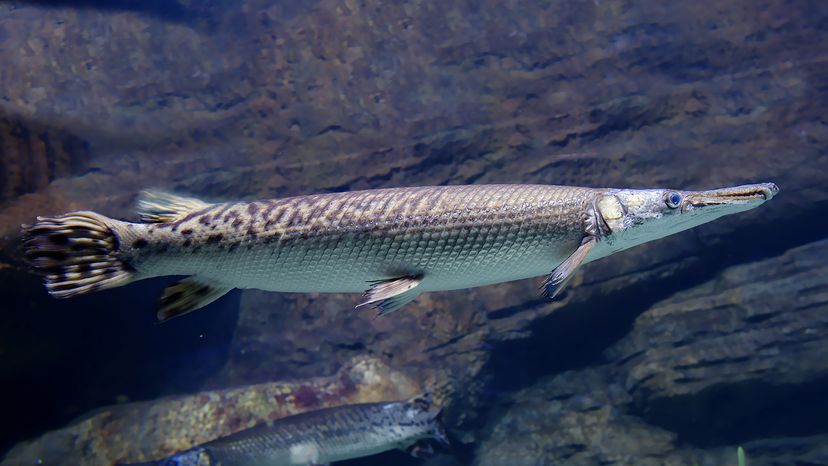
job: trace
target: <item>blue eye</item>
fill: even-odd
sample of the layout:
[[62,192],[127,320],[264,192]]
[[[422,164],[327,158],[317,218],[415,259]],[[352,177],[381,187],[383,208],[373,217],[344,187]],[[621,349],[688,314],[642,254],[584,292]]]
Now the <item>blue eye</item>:
[[666,203],[669,207],[674,209],[679,207],[681,205],[683,198],[681,194],[677,192],[672,192],[667,195],[666,199]]

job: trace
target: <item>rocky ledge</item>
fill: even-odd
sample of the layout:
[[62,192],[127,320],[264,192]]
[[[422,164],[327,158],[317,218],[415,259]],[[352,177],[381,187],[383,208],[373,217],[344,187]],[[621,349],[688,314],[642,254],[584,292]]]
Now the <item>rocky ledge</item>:
[[501,398],[476,450],[475,464],[660,465],[732,465],[736,444],[744,445],[752,465],[824,464],[828,459],[825,404],[821,400],[828,369],[828,289],[824,278],[828,272],[828,239],[791,249],[774,258],[726,268],[709,280],[677,293],[644,309],[623,338],[604,349],[600,363],[541,379],[528,388]]

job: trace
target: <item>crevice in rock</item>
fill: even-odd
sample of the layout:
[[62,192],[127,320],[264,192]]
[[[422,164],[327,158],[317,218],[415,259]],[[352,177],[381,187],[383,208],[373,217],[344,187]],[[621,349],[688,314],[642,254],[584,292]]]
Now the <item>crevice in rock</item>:
[[828,432],[828,405],[823,401],[828,387],[828,375],[819,379],[799,384],[772,385],[765,382],[745,382],[711,387],[693,395],[651,399],[645,396],[646,401],[639,402],[631,414],[637,415],[653,425],[667,429],[677,434],[679,443],[701,448],[739,444],[751,439],[779,437],[803,437]]
[[664,280],[655,286],[651,283],[642,283],[627,287],[617,293],[606,295],[596,295],[594,299],[564,307],[530,325],[530,337],[496,344],[484,372],[492,375],[492,389],[496,391],[513,390],[531,385],[541,377],[601,363],[603,350],[627,334],[637,316],[653,304],[682,289],[703,282],[702,272],[707,268],[697,262],[681,273],[681,280]]
[[17,4],[29,4],[41,7],[86,9],[106,11],[130,11],[145,14],[163,20],[174,22],[183,22],[191,15],[187,7],[175,1],[161,0],[18,0]]
[[0,205],[17,197],[43,188],[56,179],[84,172],[91,153],[89,142],[66,130],[16,117],[0,114],[0,159],[3,164],[3,169],[0,173]]

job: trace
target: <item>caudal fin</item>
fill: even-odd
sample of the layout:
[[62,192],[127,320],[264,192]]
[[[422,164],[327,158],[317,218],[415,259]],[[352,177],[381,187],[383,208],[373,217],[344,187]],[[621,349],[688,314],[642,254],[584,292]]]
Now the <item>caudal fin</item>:
[[47,290],[53,297],[66,298],[103,289],[124,285],[132,280],[134,270],[119,258],[118,253],[120,245],[117,237],[109,225],[113,220],[93,212],[81,211],[54,217],[39,217],[33,226],[23,226],[25,256],[35,271],[44,277]]
[[449,447],[449,440],[441,421],[442,407],[436,406],[431,391],[429,390],[405,401],[409,406],[427,415],[431,425],[431,430],[429,437],[435,440],[441,445],[445,447]]

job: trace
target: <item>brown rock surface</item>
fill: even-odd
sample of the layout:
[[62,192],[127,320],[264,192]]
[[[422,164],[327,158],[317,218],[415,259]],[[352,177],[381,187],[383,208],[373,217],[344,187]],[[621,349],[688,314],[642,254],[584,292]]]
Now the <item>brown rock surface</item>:
[[[32,399],[60,400],[60,412],[28,400],[6,410],[22,420],[8,436],[31,436],[33,426],[22,427],[30,418],[54,426],[125,391],[130,398],[149,398],[184,390],[181,384],[159,387],[181,359],[191,383],[185,389],[243,385],[332,373],[357,354],[370,353],[412,377],[438,379],[449,397],[446,418],[455,439],[456,461],[495,462],[509,429],[493,426],[489,392],[517,393],[538,410],[547,390],[573,394],[585,389],[568,379],[630,390],[618,403],[605,392],[610,389],[589,386],[599,408],[556,403],[527,444],[540,453],[560,414],[566,434],[556,441],[559,459],[568,445],[581,445],[573,458],[635,464],[634,458],[687,460],[674,441],[700,426],[674,400],[686,400],[692,406],[745,392],[752,399],[761,384],[825,388],[810,329],[779,311],[808,291],[784,279],[805,268],[815,297],[826,279],[816,274],[815,258],[826,253],[817,242],[812,256],[786,250],[828,236],[828,12],[822,1],[653,2],[177,2],[174,16],[148,1],[145,8],[37,8],[41,1],[0,5],[0,112],[66,149],[69,158],[40,148],[38,163],[63,168],[17,182],[10,194],[31,193],[0,203],[0,283],[14,310],[0,324],[0,379],[12,387],[21,375],[38,390]],[[65,303],[46,298],[34,279],[25,275],[16,247],[18,225],[38,215],[93,208],[109,215],[135,216],[130,212],[137,192],[147,187],[163,187],[214,199],[252,198],[335,190],[446,183],[539,182],[590,186],[705,188],[754,181],[777,181],[783,193],[761,209],[640,247],[586,267],[557,303],[539,297],[533,280],[449,293],[432,293],[385,320],[351,311],[358,297],[243,292],[237,323],[231,299],[159,330],[139,319],[152,320],[152,298],[163,285],[150,282]],[[750,451],[774,443],[757,437],[694,440],[708,454],[731,455],[724,444],[756,438]],[[763,287],[732,265],[768,257]],[[27,157],[19,147],[3,146],[3,171]],[[612,452],[589,440],[583,432],[605,432],[595,438],[617,435],[630,442],[611,442]],[[794,442],[776,444],[778,458],[796,458]],[[150,352],[141,339],[177,347]],[[795,434],[816,438],[828,428],[817,426]],[[803,309],[794,315],[818,319],[814,310]],[[211,351],[207,363],[189,351]]]
[[0,206],[21,195],[43,189],[56,179],[75,174],[82,166],[82,161],[90,155],[88,146],[84,141],[67,132],[30,122],[0,117],[0,154],[2,154],[3,169],[0,173]]

